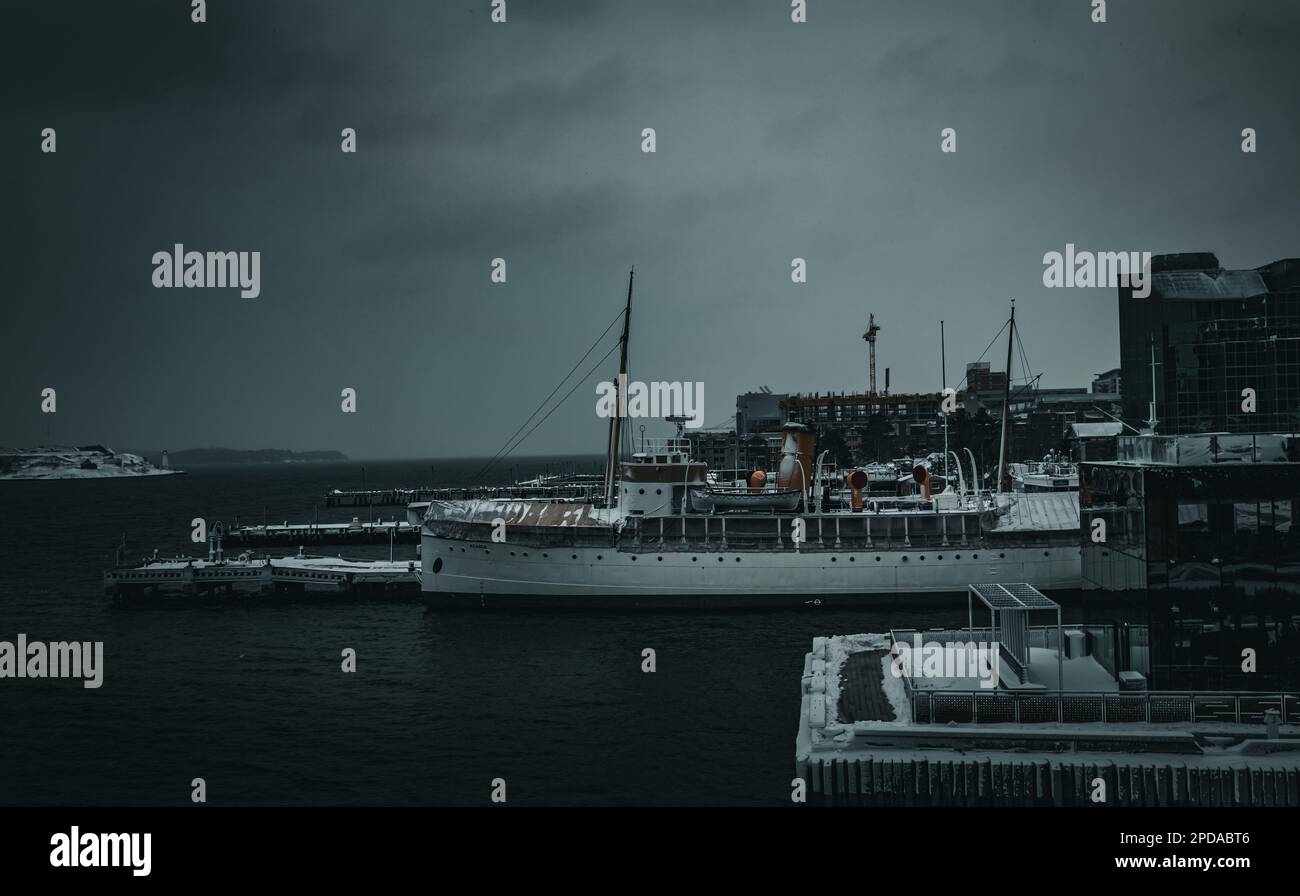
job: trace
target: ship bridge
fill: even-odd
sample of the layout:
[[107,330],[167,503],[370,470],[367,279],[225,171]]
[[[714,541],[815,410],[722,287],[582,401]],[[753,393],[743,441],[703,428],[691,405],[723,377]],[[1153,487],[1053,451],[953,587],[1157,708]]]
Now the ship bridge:
[[707,466],[704,462],[691,460],[689,441],[681,438],[645,440],[640,451],[633,454],[631,460],[620,465],[619,510],[627,516],[669,516],[687,512],[688,493],[691,486],[705,486]]

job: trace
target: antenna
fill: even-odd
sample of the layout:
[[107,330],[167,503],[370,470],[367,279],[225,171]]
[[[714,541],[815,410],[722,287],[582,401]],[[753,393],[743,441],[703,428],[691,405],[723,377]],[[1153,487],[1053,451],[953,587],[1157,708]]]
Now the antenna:
[[1148,427],[1152,435],[1156,434],[1156,429],[1158,421],[1156,414],[1156,389],[1157,385],[1155,344],[1154,335],[1150,334],[1150,360],[1151,382],[1151,399],[1149,405],[1149,418],[1147,422]]
[[[944,476],[945,490],[949,489],[949,471],[948,464],[949,446],[948,442],[949,430],[949,415],[945,409],[944,414]],[[946,355],[944,321],[940,320],[941,334],[941,368],[942,392],[946,393]],[[943,410],[942,401],[946,400],[946,394],[942,395],[941,402],[941,410]]]

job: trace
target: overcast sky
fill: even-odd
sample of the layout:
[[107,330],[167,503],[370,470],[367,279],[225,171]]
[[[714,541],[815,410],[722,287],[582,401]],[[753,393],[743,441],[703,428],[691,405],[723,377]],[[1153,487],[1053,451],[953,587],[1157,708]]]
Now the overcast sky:
[[[633,379],[703,381],[708,424],[731,417],[738,391],[865,390],[867,314],[882,324],[878,353],[898,392],[939,388],[939,319],[946,319],[949,381],[990,342],[1015,297],[1028,361],[1048,387],[1077,386],[1118,362],[1115,291],[1042,288],[1043,254],[1072,242],[1084,250],[1216,251],[1225,267],[1251,267],[1300,253],[1300,106],[1294,38],[1300,18],[1295,2],[1110,1],[1107,24],[1092,24],[1088,0],[869,2],[809,0],[808,24],[791,24],[788,2],[508,2],[508,23],[490,23],[490,2],[210,2],[205,25],[191,23],[188,1],[7,4],[0,47],[5,292],[0,342],[0,445],[76,442],[145,449],[209,446],[339,449],[356,458],[489,454],[497,450],[621,309],[629,266],[637,267],[631,347]],[[249,300],[228,289],[154,289],[152,255],[179,242],[191,249],[260,251],[262,295]],[[605,424],[595,415],[596,379],[613,376],[613,359],[519,449],[519,454],[601,451]],[[1241,153],[1241,128],[1258,130],[1259,152]],[[358,414],[340,412],[342,388],[358,390]],[[42,388],[57,388],[57,414],[40,413]],[[508,283],[490,283],[490,261],[506,258]],[[808,259],[808,283],[791,283],[793,257]],[[357,153],[340,152],[342,128],[357,129]],[[957,153],[940,152],[940,131],[956,129]],[[57,153],[39,151],[44,127],[56,128]],[[657,153],[641,152],[641,130],[656,128]]]

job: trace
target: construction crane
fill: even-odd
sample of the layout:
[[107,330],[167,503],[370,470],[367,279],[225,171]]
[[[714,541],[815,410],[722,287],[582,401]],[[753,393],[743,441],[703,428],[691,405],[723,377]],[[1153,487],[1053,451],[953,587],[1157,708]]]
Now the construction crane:
[[869,395],[873,396],[877,395],[876,380],[876,346],[877,334],[882,328],[874,323],[874,314],[869,316],[869,326],[862,338],[869,343]]

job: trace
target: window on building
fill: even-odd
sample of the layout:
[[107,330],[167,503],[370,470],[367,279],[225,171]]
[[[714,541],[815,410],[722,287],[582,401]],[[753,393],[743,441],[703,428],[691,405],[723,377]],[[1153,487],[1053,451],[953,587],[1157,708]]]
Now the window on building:
[[1233,504],[1233,513],[1234,519],[1233,528],[1234,534],[1247,535],[1258,535],[1260,528],[1260,505],[1256,502],[1238,502]]
[[1187,502],[1179,502],[1177,507],[1178,513],[1178,527],[1180,531],[1204,531],[1208,529],[1209,518],[1207,505],[1203,503]]
[[1291,529],[1291,501],[1288,499],[1273,500],[1273,528],[1278,533],[1289,533]]

